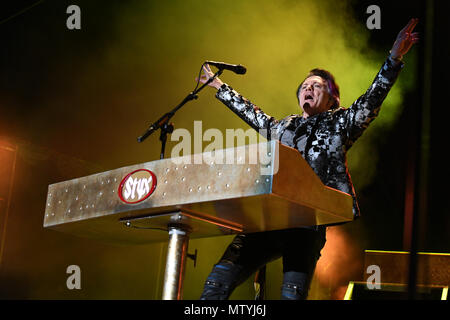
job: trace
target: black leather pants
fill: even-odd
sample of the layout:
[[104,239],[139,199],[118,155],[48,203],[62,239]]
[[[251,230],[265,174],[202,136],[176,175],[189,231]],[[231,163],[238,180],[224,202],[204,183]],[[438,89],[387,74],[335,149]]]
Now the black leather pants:
[[283,261],[283,282],[281,290],[281,299],[292,300],[301,300],[307,298],[309,287],[320,252],[325,243],[325,226],[311,229],[301,228],[237,235],[228,247],[219,262],[214,266],[205,283],[204,289],[200,299],[205,300],[227,300],[235,288],[243,282],[252,274],[267,263],[282,257]]

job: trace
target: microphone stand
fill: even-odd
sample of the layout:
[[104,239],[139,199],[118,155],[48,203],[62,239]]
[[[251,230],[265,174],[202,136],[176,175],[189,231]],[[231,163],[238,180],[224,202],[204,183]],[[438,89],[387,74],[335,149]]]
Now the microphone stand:
[[[164,277],[163,296],[163,300],[171,300],[180,299],[182,291],[182,286],[186,257],[193,259],[195,268],[197,256],[197,249],[194,254],[188,254],[187,252],[189,237],[191,231],[190,227],[182,223],[170,224],[167,225],[169,233],[169,248],[174,248],[174,250],[168,250],[166,268]],[[198,98],[197,93],[210,83],[224,71],[220,69],[199,88],[188,94],[178,106],[166,113],[150,126],[143,135],[137,138],[138,142],[142,142],[156,130],[161,129],[160,139],[162,144],[161,148],[160,159],[164,159],[165,146],[168,134],[173,132],[174,128],[173,123],[169,123],[169,121],[181,107],[189,101],[193,100]],[[179,211],[177,216],[181,218],[182,211]]]
[[215,75],[207,80],[200,88],[196,89],[192,92],[187,95],[180,104],[170,111],[166,113],[151,125],[149,127],[142,136],[138,137],[137,139],[139,143],[142,142],[156,130],[161,129],[160,140],[162,144],[161,148],[160,159],[164,159],[165,147],[167,139],[167,135],[173,132],[174,128],[173,123],[169,123],[169,121],[181,107],[189,101],[193,100],[198,98],[197,93],[210,83],[217,77],[221,75],[224,69],[220,69],[214,74]]

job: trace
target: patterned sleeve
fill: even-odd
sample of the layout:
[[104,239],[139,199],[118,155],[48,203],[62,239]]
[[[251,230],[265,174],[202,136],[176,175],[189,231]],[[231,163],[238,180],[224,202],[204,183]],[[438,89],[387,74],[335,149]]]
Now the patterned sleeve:
[[404,65],[402,61],[397,61],[387,58],[368,90],[353,103],[349,108],[345,110],[346,125],[348,134],[348,148],[359,138],[371,122],[375,119],[378,114],[382,104],[392,86],[395,82],[400,72]]
[[270,130],[273,135],[278,133],[281,123],[274,118],[264,113],[262,110],[247,99],[243,97],[229,86],[227,84],[223,84],[216,93],[216,97],[230,109],[254,129],[262,133],[260,130]]

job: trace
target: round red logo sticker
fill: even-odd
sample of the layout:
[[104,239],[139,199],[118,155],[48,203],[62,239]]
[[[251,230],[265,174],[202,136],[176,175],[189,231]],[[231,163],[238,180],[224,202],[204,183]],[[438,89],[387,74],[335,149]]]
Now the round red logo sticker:
[[118,192],[120,199],[124,202],[129,204],[133,204],[141,202],[148,198],[154,191],[156,187],[156,178],[155,174],[151,171],[146,169],[139,169],[130,173],[123,178],[119,186]]

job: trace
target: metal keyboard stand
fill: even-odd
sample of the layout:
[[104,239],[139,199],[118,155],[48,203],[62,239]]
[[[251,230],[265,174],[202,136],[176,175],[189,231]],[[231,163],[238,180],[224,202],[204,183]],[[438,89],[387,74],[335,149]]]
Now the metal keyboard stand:
[[[185,166],[178,158],[158,160],[120,168],[96,174],[49,185],[44,217],[44,228],[98,240],[122,244],[168,243],[162,299],[181,299],[189,239],[203,238],[235,234],[243,232],[248,233],[345,222],[353,220],[353,199],[349,194],[324,186],[312,169],[295,149],[284,146],[277,141],[271,141],[268,155],[271,172],[262,173],[261,168],[268,168],[268,163],[223,164],[209,160],[196,165],[194,160]],[[140,170],[152,171],[157,181],[153,193],[139,203],[126,203],[119,194],[121,181],[131,173]],[[247,156],[252,145],[223,150],[225,155],[230,150]],[[136,228],[126,228],[129,223]],[[136,229],[159,229],[157,231]]]

